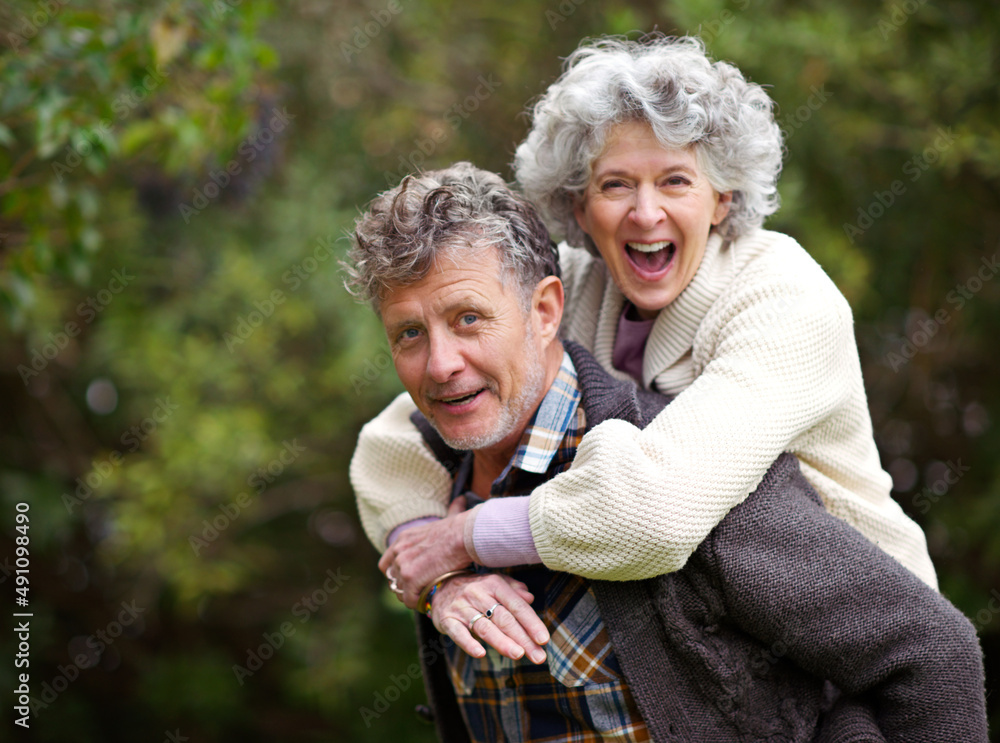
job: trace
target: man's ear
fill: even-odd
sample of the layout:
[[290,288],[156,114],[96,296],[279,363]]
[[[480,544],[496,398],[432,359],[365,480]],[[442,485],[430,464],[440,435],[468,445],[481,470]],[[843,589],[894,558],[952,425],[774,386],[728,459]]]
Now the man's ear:
[[532,298],[532,320],[535,324],[535,330],[539,335],[540,339],[546,344],[557,338],[564,307],[564,292],[563,285],[560,279],[554,276],[546,276],[535,287]]

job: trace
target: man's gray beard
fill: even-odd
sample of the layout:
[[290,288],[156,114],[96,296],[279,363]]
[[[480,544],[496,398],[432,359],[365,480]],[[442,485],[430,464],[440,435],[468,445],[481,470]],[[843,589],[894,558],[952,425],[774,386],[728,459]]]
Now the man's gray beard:
[[[529,332],[525,342],[525,357],[531,356],[534,360],[520,392],[512,398],[508,404],[502,407],[498,421],[492,430],[479,435],[471,435],[452,438],[442,435],[443,441],[452,448],[459,450],[480,450],[496,445],[512,434],[525,418],[529,418],[542,395],[546,372],[544,361],[544,352],[536,354],[532,344],[534,334]],[[486,394],[496,394],[495,390]]]

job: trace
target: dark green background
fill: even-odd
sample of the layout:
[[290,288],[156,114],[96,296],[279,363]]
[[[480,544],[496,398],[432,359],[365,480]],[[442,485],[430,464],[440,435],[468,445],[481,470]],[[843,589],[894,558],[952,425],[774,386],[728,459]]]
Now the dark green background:
[[[32,720],[32,736],[41,741],[430,741],[411,711],[423,694],[407,673],[417,654],[409,617],[389,592],[356,517],[345,469],[359,428],[399,390],[379,327],[369,312],[345,296],[336,265],[359,207],[410,169],[467,159],[510,177],[509,161],[527,126],[522,110],[558,74],[560,60],[586,35],[650,30],[701,33],[712,51],[770,89],[788,140],[781,210],[767,225],[793,235],[820,261],[852,303],[877,440],[900,502],[925,528],[945,593],[980,626],[991,688],[1000,654],[1000,502],[996,339],[1000,332],[1000,177],[998,7],[992,0],[957,2],[596,2],[349,0],[341,2],[16,2],[0,5],[0,554],[13,557],[15,502],[30,503],[31,693],[46,704]],[[14,688],[12,632],[0,632],[0,690]],[[233,671],[268,642],[278,647],[251,676]],[[9,693],[0,709],[1,737],[30,738],[13,726]],[[14,579],[0,570],[0,606],[14,608]]]

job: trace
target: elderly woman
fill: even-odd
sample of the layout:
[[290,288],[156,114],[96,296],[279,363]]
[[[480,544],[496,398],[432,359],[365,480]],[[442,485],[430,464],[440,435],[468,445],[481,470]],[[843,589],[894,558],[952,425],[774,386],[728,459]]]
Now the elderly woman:
[[562,334],[584,345],[612,375],[676,397],[644,431],[616,419],[597,425],[584,436],[572,467],[526,496],[493,499],[461,513],[448,513],[449,474],[435,461],[408,419],[414,404],[403,394],[362,431],[350,471],[365,530],[384,555],[379,564],[407,605],[415,608],[418,594],[441,576],[471,561],[492,568],[533,563],[594,579],[637,580],[678,570],[728,511],[748,496],[781,452],[792,452],[831,513],[842,518],[931,586],[937,585],[923,533],[890,497],[891,480],[878,461],[848,303],[816,262],[791,237],[761,229],[764,218],[776,210],[782,144],[768,95],[729,64],[709,61],[699,39],[661,37],[635,42],[607,38],[584,44],[568,58],[564,72],[534,107],[532,129],[515,154],[515,173],[522,190],[539,207],[550,229],[567,240],[558,250],[568,297]]

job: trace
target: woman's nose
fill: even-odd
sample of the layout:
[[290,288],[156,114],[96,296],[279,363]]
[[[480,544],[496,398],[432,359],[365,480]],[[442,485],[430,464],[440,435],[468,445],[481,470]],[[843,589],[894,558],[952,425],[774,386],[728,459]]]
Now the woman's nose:
[[653,187],[640,186],[636,191],[635,199],[630,216],[631,220],[639,227],[645,230],[651,229],[667,217],[660,202],[660,196]]

